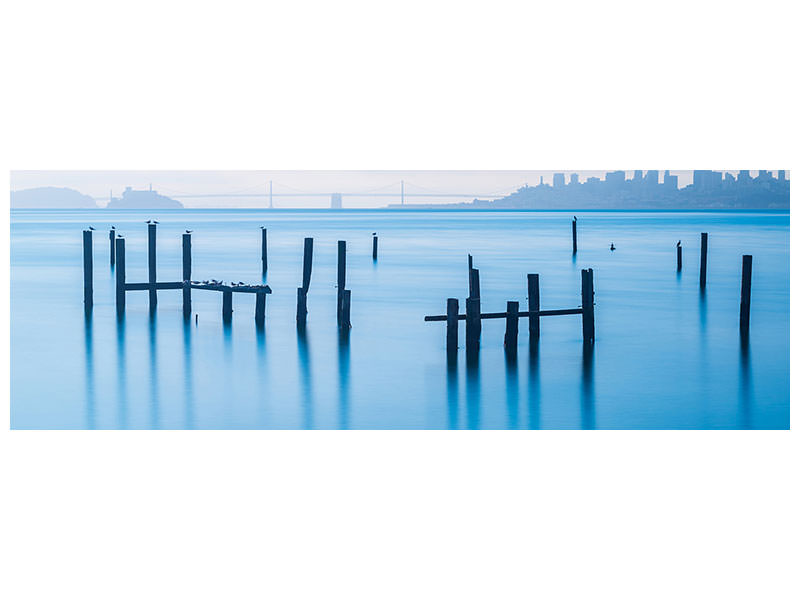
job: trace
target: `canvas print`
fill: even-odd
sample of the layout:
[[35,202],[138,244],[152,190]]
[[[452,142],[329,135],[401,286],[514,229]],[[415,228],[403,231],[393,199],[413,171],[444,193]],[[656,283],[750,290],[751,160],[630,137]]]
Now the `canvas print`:
[[789,429],[789,172],[784,170],[734,170],[392,171],[17,171],[11,173],[11,428],[24,429]]

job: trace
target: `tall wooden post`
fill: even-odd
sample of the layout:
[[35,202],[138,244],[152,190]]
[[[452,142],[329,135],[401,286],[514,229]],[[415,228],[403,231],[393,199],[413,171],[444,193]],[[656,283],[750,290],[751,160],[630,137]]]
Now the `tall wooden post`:
[[468,254],[468,267],[469,271],[471,271],[473,267],[473,258],[471,254]]
[[156,275],[156,224],[150,223],[148,226],[148,281],[150,285],[149,290],[149,305],[151,310],[155,309],[157,302],[157,291],[155,285],[157,280]]
[[582,314],[583,336],[584,343],[595,342],[594,307],[593,269],[583,269],[581,272],[581,284]]
[[110,266],[113,267],[115,266],[115,243],[116,233],[113,228],[109,230],[110,253]]
[[447,309],[446,313],[447,317],[446,334],[446,347],[449,354],[457,351],[458,343],[458,299],[454,298],[447,298]]
[[337,257],[337,323],[341,324],[342,316],[342,305],[343,293],[345,289],[346,269],[346,241],[339,240],[337,246],[338,250]]
[[479,345],[480,325],[480,300],[477,298],[468,298],[466,302],[466,341],[467,351],[470,352],[476,351]]
[[373,261],[377,261],[378,251],[378,239],[377,235],[373,235],[372,242],[372,255]]
[[342,314],[340,328],[344,330],[349,330],[351,327],[350,314],[351,294],[351,290],[344,290],[342,296]]
[[752,270],[752,255],[742,255],[742,262],[741,298],[740,307],[740,330],[742,334],[749,334],[751,294]]
[[531,342],[538,341],[540,334],[540,317],[538,313],[540,310],[540,299],[539,278],[539,274],[527,274],[528,299],[529,317],[528,321],[529,329],[529,338]]
[[255,320],[258,325],[263,325],[265,321],[266,296],[266,292],[256,292]]
[[706,286],[707,272],[707,263],[708,241],[708,233],[701,233],[701,246],[700,279],[700,288],[704,290]]
[[518,339],[519,307],[519,301],[507,301],[506,322],[506,328],[504,342],[507,349],[516,350]]
[[297,298],[296,321],[298,326],[305,326],[307,314],[307,292],[300,286],[297,290]]
[[312,267],[313,251],[313,238],[304,238],[303,272],[302,287],[305,292],[309,290]]
[[93,307],[93,255],[92,234],[92,230],[83,230],[83,259],[84,281],[84,304],[87,309]]
[[115,270],[116,280],[116,306],[119,314],[123,313],[125,309],[125,295],[126,273],[125,246],[125,238],[118,237],[115,241],[116,266]]
[[[470,275],[469,284],[470,298],[477,300],[477,310],[480,314],[480,289],[479,270],[474,268],[470,270]],[[478,336],[480,336],[481,328],[481,322],[479,317],[477,323],[477,330]]]
[[182,236],[182,280],[185,284],[183,288],[183,314],[186,319],[190,318],[191,314],[191,288],[189,283],[187,286],[186,282],[191,282],[191,234],[185,232]]
[[680,240],[677,245],[677,271],[680,272],[682,271],[682,248]]
[[262,271],[262,275],[267,273],[267,268],[268,264],[267,259],[267,229],[262,227],[261,232],[261,253]]
[[224,289],[223,292],[223,297],[222,312],[223,322],[230,322],[232,318],[232,314],[233,310],[232,305],[232,289]]
[[573,254],[577,254],[577,236],[576,219],[577,218],[573,217],[572,226],[572,238]]

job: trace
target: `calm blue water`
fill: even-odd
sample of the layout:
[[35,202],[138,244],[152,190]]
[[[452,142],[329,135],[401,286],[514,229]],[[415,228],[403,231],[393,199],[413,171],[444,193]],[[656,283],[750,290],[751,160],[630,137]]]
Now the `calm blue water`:
[[[570,225],[572,213],[530,212],[246,211],[242,210],[98,211],[11,211],[11,424],[12,428],[488,428],[789,428],[789,213],[579,212],[579,253],[572,259]],[[507,300],[517,300],[526,311],[526,273],[540,273],[542,308],[571,308],[580,305],[580,269],[592,266],[595,275],[597,340],[593,352],[583,355],[580,316],[544,317],[538,354],[529,352],[526,320],[521,320],[518,359],[508,360],[503,348],[504,320],[484,321],[479,362],[468,369],[461,349],[456,367],[447,369],[444,323],[424,323],[425,314],[444,314],[447,297],[467,297],[467,252],[481,272],[482,311],[504,311]],[[180,280],[182,230],[193,229],[193,278],[261,282],[259,225],[269,227],[269,285],[266,329],[260,333],[253,324],[254,296],[235,295],[232,327],[222,327],[220,293],[195,291],[192,302],[199,324],[183,324],[180,291],[161,291],[156,318],[150,319],[146,292],[129,292],[125,319],[115,318],[113,273],[108,264],[108,227],[114,223],[127,239],[127,281],[147,281],[146,224],[147,218],[158,218],[158,280]],[[346,344],[339,339],[336,323],[336,242],[348,242],[347,285],[352,291],[352,331]],[[748,346],[739,344],[738,321],[741,254],[754,254],[752,329]],[[304,236],[315,237],[307,332],[299,337],[295,324],[296,289],[301,281]],[[82,309],[82,228],[94,225],[94,310],[87,320]],[[710,233],[709,275],[705,298],[698,292],[699,243],[702,230]],[[684,270],[675,274],[675,242],[684,240]],[[379,261],[371,261],[372,231],[380,236]]]

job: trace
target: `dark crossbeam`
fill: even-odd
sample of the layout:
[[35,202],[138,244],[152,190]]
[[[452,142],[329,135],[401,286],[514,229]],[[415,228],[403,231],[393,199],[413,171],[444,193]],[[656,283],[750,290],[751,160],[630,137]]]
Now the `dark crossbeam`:
[[[226,292],[227,291],[238,293],[253,293],[257,294],[262,293],[271,294],[272,292],[270,287],[266,285],[243,285],[231,286],[215,284],[206,284],[191,282],[189,287],[196,289]],[[125,291],[141,291],[150,290],[152,286],[156,289],[183,289],[185,282],[158,282],[154,284],[146,283],[124,283]]]
[[[583,308],[576,308],[574,309],[558,309],[534,311],[519,311],[517,315],[519,318],[530,317],[531,313],[538,317],[549,316],[583,314]],[[507,318],[508,312],[496,312],[494,313],[480,313],[480,319],[494,319]],[[435,315],[433,316],[425,316],[423,320],[427,322],[436,321],[447,321],[447,315]],[[457,315],[457,320],[466,320],[466,314],[461,314]]]

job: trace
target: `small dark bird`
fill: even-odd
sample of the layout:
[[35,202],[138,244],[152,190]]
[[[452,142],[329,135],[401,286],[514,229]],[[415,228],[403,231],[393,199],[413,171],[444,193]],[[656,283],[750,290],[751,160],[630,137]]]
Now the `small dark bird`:
[[189,234],[192,233],[193,230],[187,230],[189,229],[185,230],[185,233]]
[[378,234],[376,232],[372,232],[373,237],[374,236]]
[[573,221],[577,221],[577,220],[576,216],[573,216]]
[[265,229],[265,226],[260,226],[260,229]]
[[198,314],[196,314],[195,317],[195,323],[197,327],[198,321]]
[[112,225],[110,228],[113,230],[115,230],[115,226]]
[[681,247],[681,240],[679,240],[677,244],[677,247]]
[[613,242],[612,242],[610,246],[610,250],[613,251],[616,249]]
[[147,220],[146,222],[147,224],[151,224],[152,222],[151,220]]
[[90,226],[89,225],[89,230],[92,231],[96,230],[95,229],[94,227]]

